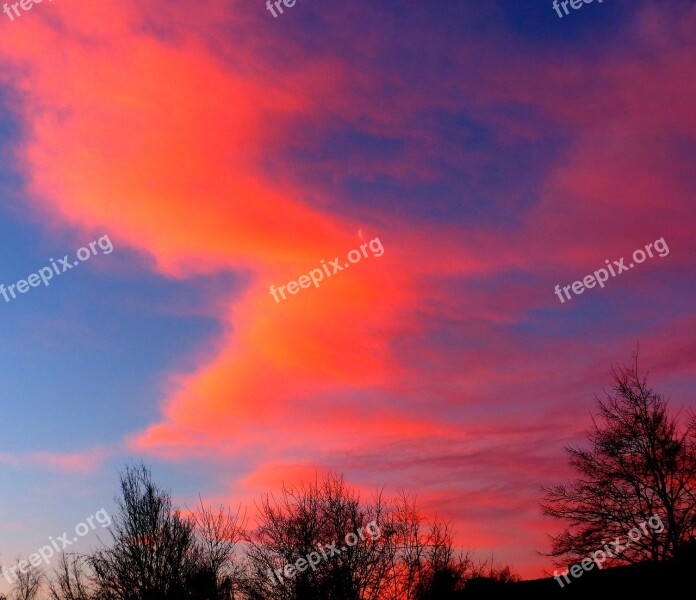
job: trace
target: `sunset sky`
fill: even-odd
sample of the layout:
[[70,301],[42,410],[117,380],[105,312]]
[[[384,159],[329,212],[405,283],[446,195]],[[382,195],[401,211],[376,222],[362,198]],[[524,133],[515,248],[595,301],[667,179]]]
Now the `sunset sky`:
[[[301,0],[274,19],[262,0],[117,0],[57,0],[34,5],[12,21],[0,11],[0,283],[7,287],[106,235],[114,251],[96,256],[7,302],[0,295],[0,565],[10,565],[114,501],[120,468],[142,458],[180,506],[204,499],[251,507],[262,493],[335,470],[362,492],[407,490],[417,495],[423,511],[452,521],[458,545],[534,578],[550,567],[546,536],[559,528],[538,511],[539,488],[571,477],[562,446],[582,442],[594,401],[611,383],[611,364],[628,362],[637,345],[651,384],[677,407],[696,408],[696,37],[696,3],[692,0],[604,0],[559,18],[548,0],[390,2]],[[562,303],[554,292],[619,259],[661,238],[670,250]],[[277,303],[268,288],[285,284],[377,238],[385,250]],[[97,542],[92,533],[72,548],[86,549]]]

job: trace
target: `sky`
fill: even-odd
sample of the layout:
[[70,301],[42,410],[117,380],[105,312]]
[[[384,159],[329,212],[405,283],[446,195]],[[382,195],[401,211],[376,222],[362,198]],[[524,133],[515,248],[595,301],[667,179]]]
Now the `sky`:
[[[596,398],[611,386],[611,364],[628,363],[637,347],[649,381],[677,409],[695,408],[696,186],[696,3],[688,0],[609,0],[585,4],[560,18],[548,0],[448,1],[377,3],[364,0],[300,0],[274,17],[262,1],[56,0],[0,16],[0,281],[6,288],[43,269],[51,278],[0,300],[0,564],[9,566],[20,551],[24,557],[101,509],[113,510],[119,469],[142,459],[182,507],[197,499],[251,506],[263,493],[334,470],[366,497],[377,488],[415,493],[424,512],[452,522],[458,545],[534,578],[550,568],[547,536],[560,526],[539,514],[540,487],[572,478],[562,446],[582,444]],[[568,286],[623,258],[634,266],[578,293]],[[70,547],[84,550],[98,543],[95,530]]]

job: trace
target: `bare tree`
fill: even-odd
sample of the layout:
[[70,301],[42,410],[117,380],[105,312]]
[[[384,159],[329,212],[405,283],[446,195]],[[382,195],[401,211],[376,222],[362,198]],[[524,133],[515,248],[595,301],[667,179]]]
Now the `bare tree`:
[[[284,487],[279,497],[268,495],[264,497],[259,507],[258,527],[247,537],[247,565],[246,594],[253,599],[354,600],[376,600],[384,586],[389,562],[385,553],[389,547],[382,542],[382,535],[365,535],[365,530],[370,523],[380,523],[388,510],[378,494],[371,503],[362,503],[358,495],[346,485],[342,477],[330,474],[321,481],[290,488]],[[298,563],[301,569],[287,568]]]
[[[592,428],[588,435],[590,449],[566,447],[572,465],[580,475],[574,482],[543,489],[542,513],[568,522],[568,527],[557,536],[551,536],[552,548],[550,555],[574,561],[620,537],[624,540],[631,530],[638,529],[641,535],[614,558],[614,562],[634,562],[669,558],[693,537],[696,521],[696,420],[692,418],[685,426],[680,426],[677,416],[672,416],[663,397],[648,387],[646,377],[639,376],[638,355],[634,353],[634,364],[613,369],[614,386],[604,400],[597,399],[598,414],[592,418]],[[645,525],[651,518],[664,524],[664,529]]]
[[390,585],[390,592],[382,597],[402,600],[423,600],[427,598],[439,598],[449,593],[463,589],[465,582],[472,574],[472,563],[468,556],[454,549],[450,526],[436,517],[429,522],[418,509],[414,498],[403,492],[398,498],[391,502],[390,521],[393,534],[388,540],[394,549],[390,552],[391,564],[391,571],[388,578]]
[[[258,526],[247,538],[247,597],[256,600],[421,600],[441,598],[452,592],[463,589],[466,580],[476,573],[468,556],[455,552],[449,526],[437,518],[428,522],[418,510],[414,499],[404,494],[394,500],[386,500],[380,491],[365,503],[346,483],[341,476],[330,474],[321,481],[282,490],[280,496],[266,495],[259,506]],[[371,524],[378,527],[375,533],[352,545],[345,542],[356,534],[369,529]],[[286,572],[287,565],[299,565],[303,571],[291,568]]]
[[10,596],[10,600],[34,600],[40,592],[44,582],[44,574],[39,568],[31,564],[26,561],[22,561],[21,556],[17,557],[17,564],[23,562],[29,565],[22,569],[16,571],[16,578]]
[[210,589],[208,595],[211,600],[226,600],[234,597],[235,589],[239,589],[242,574],[237,555],[238,545],[244,534],[245,519],[239,511],[233,513],[230,508],[221,506],[217,510],[205,505],[199,496],[199,503],[192,516],[199,547],[200,571],[207,576]]
[[49,596],[50,600],[91,600],[95,597],[91,587],[87,573],[87,566],[88,559],[84,556],[61,554],[58,565],[54,571],[54,577],[49,583]]
[[198,556],[192,523],[183,518],[178,510],[173,508],[170,494],[157,486],[152,480],[149,470],[143,465],[128,467],[121,477],[121,487],[122,497],[115,499],[120,512],[114,516],[110,532],[113,546],[100,549],[91,556],[89,562],[95,576],[99,598],[105,600],[180,600],[188,597],[192,580],[198,576]]

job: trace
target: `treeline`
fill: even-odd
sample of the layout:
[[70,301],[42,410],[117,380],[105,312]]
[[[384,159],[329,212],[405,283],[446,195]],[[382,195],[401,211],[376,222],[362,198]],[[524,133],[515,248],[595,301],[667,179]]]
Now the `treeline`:
[[[153,482],[149,470],[143,465],[128,467],[121,476],[121,491],[112,521],[110,542],[88,555],[64,555],[50,576],[32,566],[22,571],[9,600],[36,600],[45,590],[51,600],[421,600],[524,595],[548,598],[551,590],[578,590],[597,581],[610,581],[604,570],[609,567],[642,563],[650,565],[630,573],[669,572],[670,567],[689,574],[696,559],[696,411],[672,412],[665,398],[647,385],[647,377],[639,372],[637,351],[632,364],[613,368],[613,385],[597,403],[584,446],[564,448],[578,478],[542,489],[541,512],[566,524],[560,533],[550,536],[551,550],[546,554],[556,565],[552,580],[520,583],[509,569],[478,563],[454,547],[450,528],[441,519],[426,520],[410,496],[361,498],[337,475],[265,496],[258,505],[253,526],[241,512],[199,505],[185,513],[173,507],[170,494]],[[653,568],[663,562],[662,572]]]
[[19,573],[9,600],[33,600],[46,597],[55,600],[425,600],[441,598],[483,578],[497,583],[516,579],[507,568],[496,569],[484,563],[475,563],[468,555],[454,548],[450,527],[439,519],[427,520],[419,511],[414,500],[407,495],[386,499],[380,493],[365,501],[338,475],[329,475],[312,483],[282,490],[276,495],[266,495],[258,505],[253,527],[243,513],[225,507],[213,508],[200,501],[196,508],[183,512],[173,506],[170,493],[156,484],[145,465],[129,466],[120,476],[121,491],[109,531],[110,541],[87,555],[62,554],[51,574],[32,566]]

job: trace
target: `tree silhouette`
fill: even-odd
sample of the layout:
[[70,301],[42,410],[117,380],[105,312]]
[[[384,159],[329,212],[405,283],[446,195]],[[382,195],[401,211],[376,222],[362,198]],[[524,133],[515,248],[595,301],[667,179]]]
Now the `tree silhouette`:
[[44,583],[45,577],[42,571],[34,565],[22,560],[21,556],[17,556],[17,564],[26,563],[27,566],[16,571],[16,578],[10,596],[10,600],[35,600],[38,596]]
[[192,523],[183,518],[178,511],[173,509],[170,495],[153,483],[150,472],[143,465],[128,467],[121,477],[121,487],[122,497],[115,499],[120,512],[113,517],[111,526],[112,546],[98,550],[89,559],[96,580],[99,598],[106,600],[183,600],[189,596],[188,592],[192,579],[198,574],[197,563],[197,551]]
[[[379,492],[366,502],[345,484],[342,476],[330,474],[322,480],[311,484],[283,489],[278,497],[271,495],[264,497],[259,508],[258,527],[248,536],[246,597],[261,600],[420,600],[440,598],[463,587],[465,581],[474,571],[471,560],[454,551],[449,527],[438,519],[428,522],[419,511],[413,499],[404,493],[395,499],[387,500]],[[284,576],[283,569],[312,554],[317,561],[316,567],[293,572],[289,578]],[[378,535],[369,535],[352,546],[345,544],[348,535],[369,530],[371,522],[378,527]],[[339,552],[320,556],[319,552],[333,543]]]
[[672,416],[663,397],[647,386],[647,377],[640,377],[638,366],[638,354],[634,352],[632,365],[612,369],[614,384],[604,400],[597,399],[598,414],[592,418],[592,428],[588,434],[590,449],[566,447],[572,465],[580,476],[573,482],[543,489],[542,513],[569,522],[568,527],[557,536],[551,536],[552,547],[551,556],[577,560],[621,537],[623,547],[630,533],[630,544],[609,560],[616,562],[635,562],[670,558],[692,538],[696,522],[696,422],[693,417],[682,427],[676,415]]
[[462,589],[465,581],[471,574],[473,565],[467,556],[455,553],[449,526],[436,518],[431,522],[427,521],[418,509],[414,498],[403,493],[391,503],[390,529],[394,534],[390,542],[395,548],[391,555],[393,572],[391,598],[422,600],[439,598],[448,593]]
[[[278,498],[270,494],[263,498],[259,507],[258,525],[248,538],[247,565],[247,593],[250,598],[320,600],[366,600],[378,598],[380,590],[384,585],[389,562],[387,557],[388,547],[382,543],[382,518],[387,512],[380,495],[370,503],[362,503],[358,495],[346,485],[341,476],[329,475],[323,480],[293,488],[283,488]],[[310,555],[316,564],[310,567],[300,563],[303,568],[286,577],[283,573],[284,568]],[[363,534],[370,522],[380,523],[380,538]],[[346,536],[361,532],[365,538],[351,546],[345,545]],[[334,543],[335,551],[325,550]]]
[[77,555],[71,555],[61,554],[59,560],[58,566],[54,569],[54,577],[49,583],[49,596],[50,600],[92,600],[94,593],[87,575],[87,558]]
[[232,512],[229,507],[220,506],[216,511],[205,505],[199,497],[199,503],[192,515],[198,546],[198,559],[200,563],[193,587],[199,590],[201,585],[208,585],[208,590],[205,597],[211,600],[224,600],[234,597],[235,590],[239,588],[242,574],[236,551],[244,533],[245,519],[237,512]]

